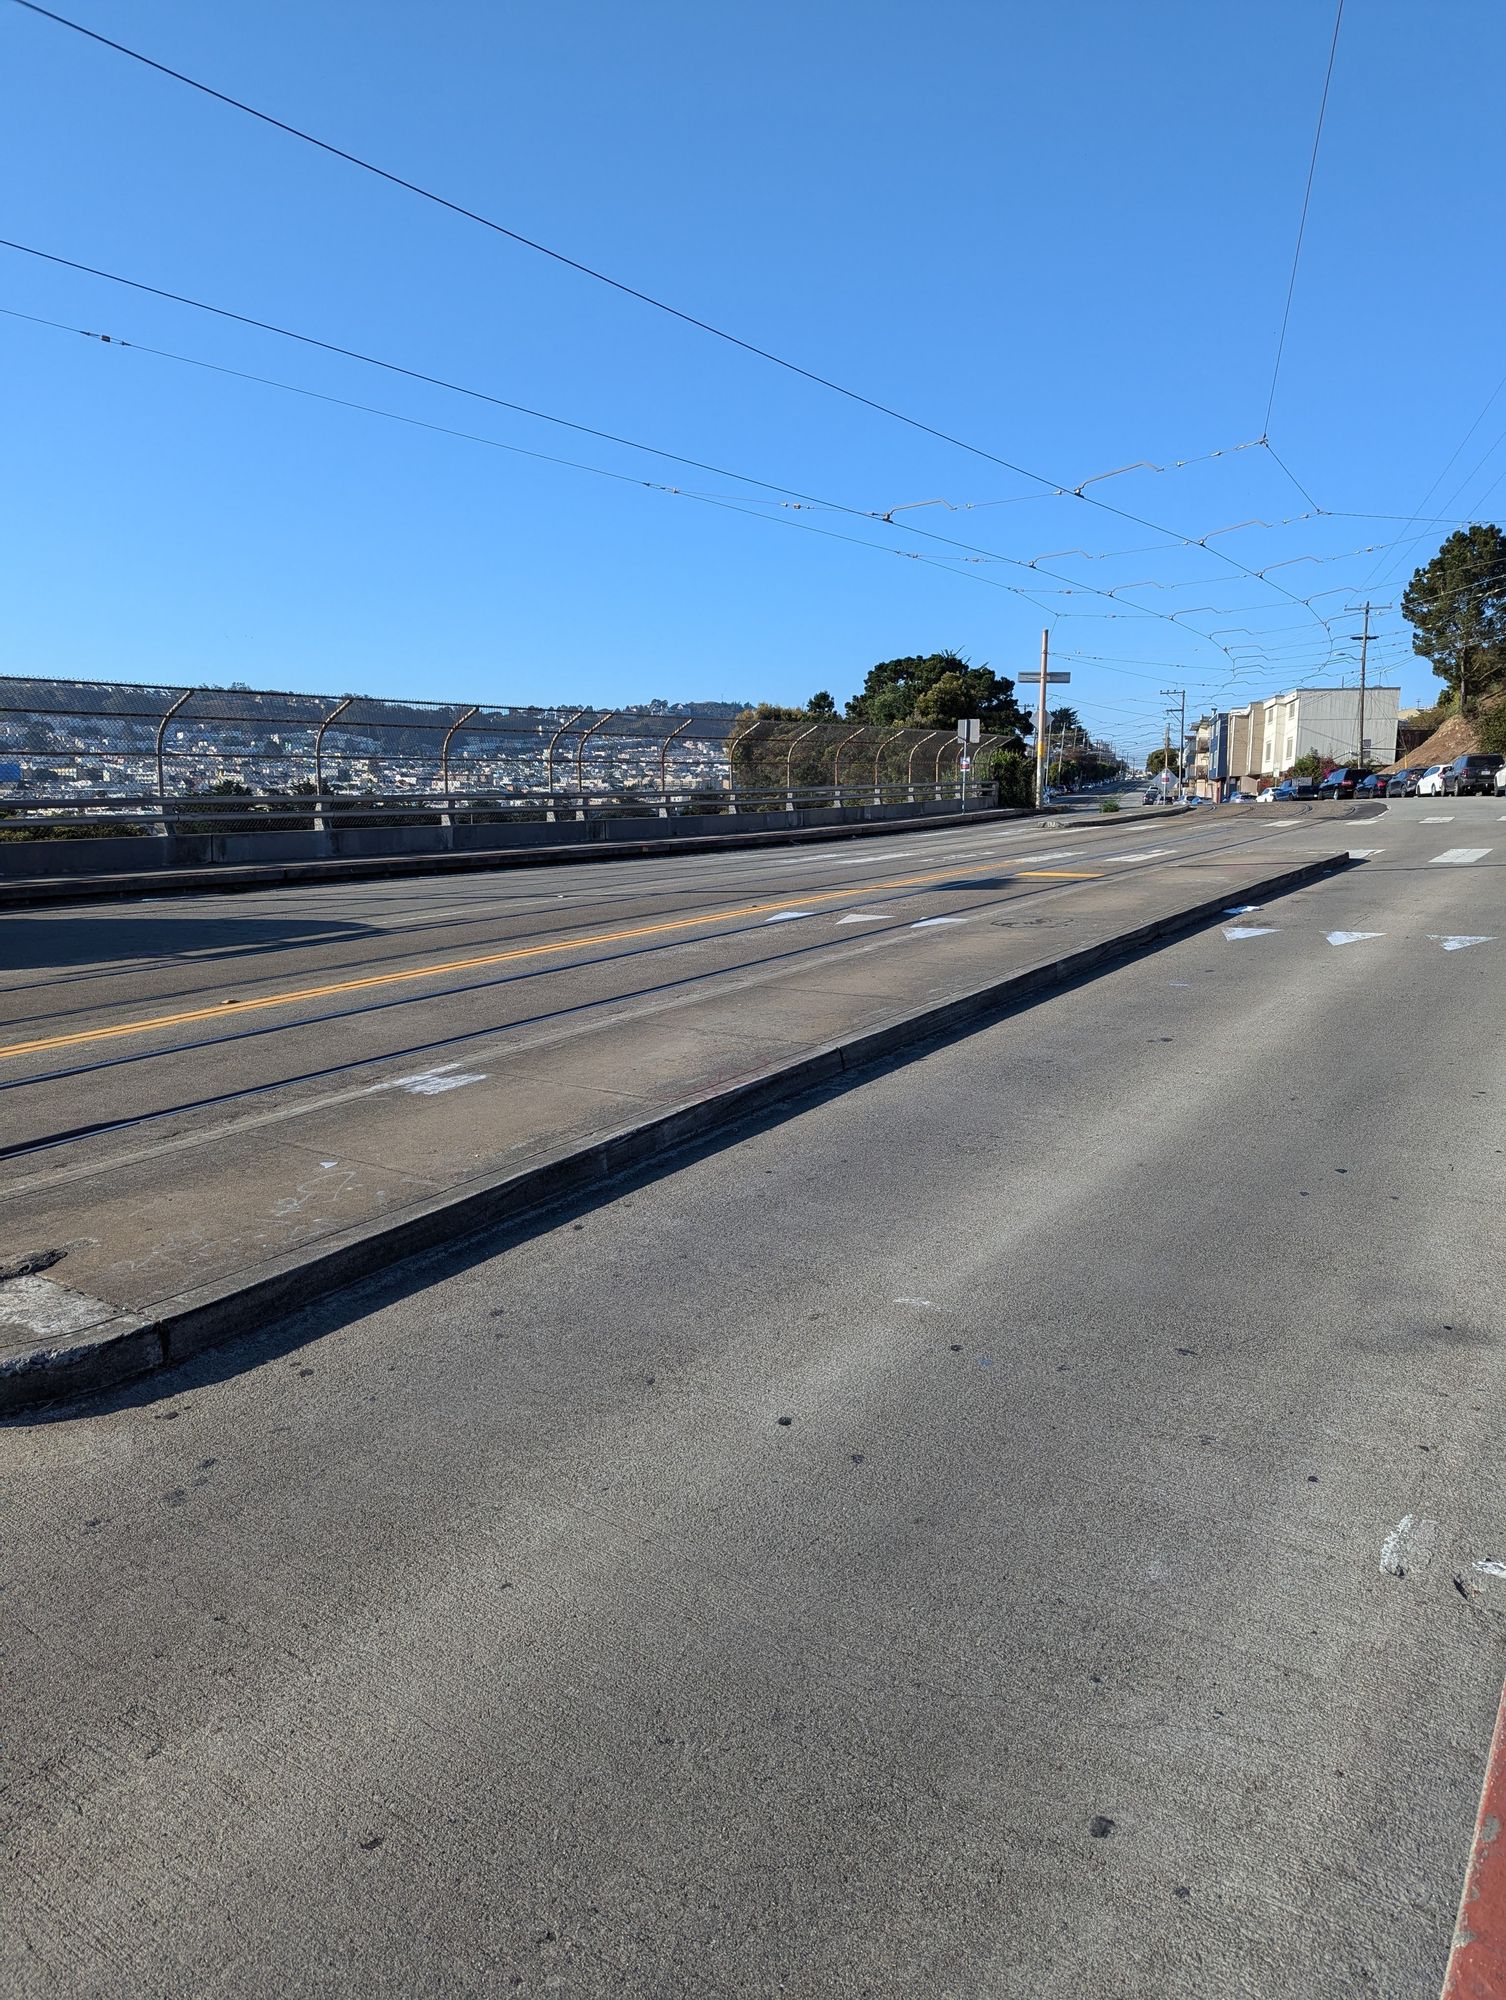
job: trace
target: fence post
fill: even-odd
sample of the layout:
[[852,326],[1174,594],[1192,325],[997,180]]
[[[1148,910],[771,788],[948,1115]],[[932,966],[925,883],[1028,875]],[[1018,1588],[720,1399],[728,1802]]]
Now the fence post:
[[588,712],[583,708],[571,715],[561,724],[550,741],[546,751],[546,784],[549,800],[546,818],[552,822],[556,817],[554,806],[554,753],[561,736]]
[[659,747],[661,803],[658,816],[667,817],[669,813],[667,777],[667,752],[669,744],[689,729],[696,718],[689,714],[684,721],[662,739]]
[[155,748],[157,795],[162,835],[166,836],[171,830],[167,819],[166,808],[164,753],[165,732],[169,721],[185,704],[196,690],[190,689],[180,694],[161,717],[156,733]]
[[577,792],[581,801],[576,816],[581,819],[586,818],[584,789],[583,758],[585,745],[592,735],[616,715],[617,711],[606,711],[580,735],[577,747]]
[[786,763],[786,809],[794,811],[792,768],[793,764],[793,756],[795,748],[808,737],[824,726],[821,722],[817,722],[792,739],[788,749]]
[[907,776],[906,781],[908,802],[915,803],[915,792],[913,772],[914,759],[919,749],[936,735],[945,733],[940,731],[930,731],[921,733],[911,748],[907,766]]
[[906,732],[902,726],[880,742],[875,751],[874,764],[874,804],[882,803],[880,784],[880,763],[884,750]]
[[444,806],[440,822],[446,828],[453,824],[450,808],[450,790],[449,753],[451,740],[458,729],[478,713],[480,705],[476,704],[464,710],[449,727],[443,739],[441,749],[441,777]]
[[834,804],[839,807],[843,804],[840,782],[840,766],[844,750],[852,746],[870,726],[860,725],[852,736],[846,737],[839,741],[834,757],[833,780]]
[[321,721],[316,732],[315,749],[315,777],[316,791],[314,825],[314,831],[324,832],[328,829],[324,811],[325,793],[322,759],[322,749],[325,732],[330,724],[352,705],[355,696],[345,696]]

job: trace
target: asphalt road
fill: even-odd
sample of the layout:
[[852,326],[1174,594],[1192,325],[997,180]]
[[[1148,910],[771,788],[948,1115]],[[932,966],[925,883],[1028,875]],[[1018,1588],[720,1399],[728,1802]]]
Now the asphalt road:
[[12,969],[0,990],[0,1350],[28,1352],[69,1326],[180,1311],[184,1302],[286,1268],[286,1260],[546,1161],[1060,954],[1221,896],[1235,902],[1263,876],[1344,847],[1362,821],[1328,811],[1274,817],[1249,810],[1087,825],[978,824],[774,852],[766,850],[489,875],[170,900],[0,917],[0,951]]
[[0,918],[0,1063],[7,1095],[3,1160],[71,1134],[86,1090],[90,1123],[183,1113],[233,1090],[276,1090],[310,1073],[362,1069],[365,1083],[441,1041],[454,1052],[471,1036],[526,1026],[532,1045],[579,1037],[586,1002],[592,1027],[610,1024],[661,993],[692,961],[701,993],[790,963],[788,921],[814,915],[822,928],[800,932],[802,965],[815,942],[830,956],[852,948],[857,924],[868,941],[931,919],[994,913],[1007,903],[1045,911],[1083,880],[1205,856],[1258,857],[1340,845],[1354,826],[1347,811],[1300,809],[1287,816],[1236,807],[1163,820],[1162,826],[995,823],[817,846],[444,878],[322,886],[7,914]]
[[9,1855],[0,1983],[16,1996],[442,1994],[914,1996],[1435,2000],[1506,1659],[1501,1492],[1504,829],[1477,804],[1447,822],[1392,810],[1368,866],[1177,944],[517,1243],[426,1267],[96,1407],[0,1431],[6,1549],[0,1821]]

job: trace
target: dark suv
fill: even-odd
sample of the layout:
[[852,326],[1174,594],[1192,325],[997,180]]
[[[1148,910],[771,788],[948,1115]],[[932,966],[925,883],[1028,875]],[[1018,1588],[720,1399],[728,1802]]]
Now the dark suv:
[[1461,755],[1445,768],[1442,778],[1444,795],[1462,796],[1474,793],[1494,794],[1496,787],[1496,774],[1503,764],[1502,755],[1486,753]]
[[1318,799],[1352,799],[1355,795],[1357,785],[1367,775],[1362,769],[1355,767],[1338,767],[1325,776],[1318,789]]

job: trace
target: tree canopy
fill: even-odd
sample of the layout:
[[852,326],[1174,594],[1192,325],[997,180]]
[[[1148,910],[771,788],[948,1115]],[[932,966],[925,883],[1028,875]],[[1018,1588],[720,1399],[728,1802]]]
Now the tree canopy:
[[955,651],[944,651],[925,656],[909,656],[878,663],[868,671],[862,692],[846,702],[846,720],[895,726],[912,721],[934,728],[946,728],[967,717],[978,716],[987,731],[1027,732],[1030,720],[1014,699],[1014,682],[983,665],[975,666]]
[[1158,774],[1165,768],[1170,774],[1177,774],[1181,768],[1178,752],[1174,749],[1155,748],[1149,755],[1146,762],[1146,768],[1149,774]]
[[1402,611],[1413,627],[1413,651],[1427,659],[1456,699],[1461,711],[1470,711],[1482,694],[1506,684],[1506,535],[1494,524],[1474,524],[1450,535],[1434,558],[1415,572],[1402,597]]
[[827,690],[821,690],[811,696],[808,702],[806,711],[813,720],[824,719],[835,719],[837,713],[835,700]]

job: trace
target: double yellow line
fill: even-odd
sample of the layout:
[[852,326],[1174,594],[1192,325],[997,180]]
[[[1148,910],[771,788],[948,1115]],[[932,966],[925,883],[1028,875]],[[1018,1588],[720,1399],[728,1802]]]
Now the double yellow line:
[[[862,886],[851,885],[771,902],[754,903],[629,928],[546,942],[239,1000],[231,998],[191,1009],[65,1034],[38,1038],[0,1047],[0,1060],[101,1042],[226,1017],[227,1008],[243,1014],[481,968],[676,932],[696,927],[774,913],[828,900],[864,900],[874,895],[975,875],[1000,873],[1000,862],[996,860],[966,868],[941,870]],[[1016,878],[1098,879],[1100,871],[1018,870]]]

